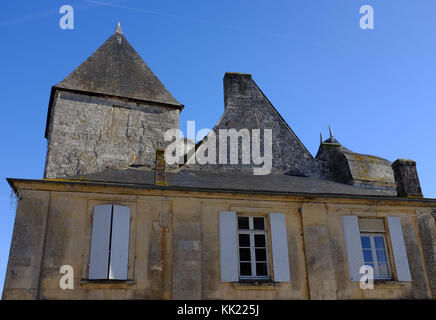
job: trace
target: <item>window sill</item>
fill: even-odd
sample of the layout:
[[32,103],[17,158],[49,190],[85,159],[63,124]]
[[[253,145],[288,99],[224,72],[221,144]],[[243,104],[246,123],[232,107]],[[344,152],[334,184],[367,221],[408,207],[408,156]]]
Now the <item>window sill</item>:
[[400,288],[408,285],[412,282],[397,281],[395,280],[376,280],[375,278],[374,283],[374,288]]
[[130,287],[135,284],[135,280],[95,280],[83,279],[80,281],[80,285],[84,287],[97,288],[107,288],[118,289],[122,289]]
[[241,280],[238,282],[233,282],[232,285],[234,289],[243,290],[274,290],[281,285],[280,284],[279,282],[274,282],[270,280],[248,280],[243,279],[245,280]]

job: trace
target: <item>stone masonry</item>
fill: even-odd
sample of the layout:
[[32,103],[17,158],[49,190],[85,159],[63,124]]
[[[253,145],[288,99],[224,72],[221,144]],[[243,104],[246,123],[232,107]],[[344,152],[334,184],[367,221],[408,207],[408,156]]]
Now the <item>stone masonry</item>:
[[164,148],[164,131],[179,127],[179,110],[151,103],[130,102],[114,98],[107,98],[58,90],[54,101],[55,107],[52,113],[49,127],[47,156],[45,174],[45,178],[53,178],[98,172],[110,168],[123,168],[133,164],[154,163],[156,148]]

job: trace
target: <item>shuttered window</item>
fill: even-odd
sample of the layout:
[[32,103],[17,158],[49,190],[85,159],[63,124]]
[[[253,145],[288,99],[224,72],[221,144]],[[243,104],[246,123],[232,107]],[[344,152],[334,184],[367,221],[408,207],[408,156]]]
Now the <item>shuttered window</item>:
[[89,280],[127,280],[129,242],[130,220],[130,208],[125,206],[113,205],[98,205],[94,206],[91,247],[89,270]]
[[[236,282],[242,280],[263,280],[271,279],[271,262],[269,261],[267,220],[266,217],[237,215],[234,211],[221,211],[219,218],[220,247],[221,282]],[[290,282],[289,263],[285,218],[284,214],[276,213],[270,213],[270,225],[272,254],[273,280],[276,282]]]
[[[361,266],[366,265],[371,265],[374,269],[374,279],[392,279],[392,275],[388,255],[388,247],[386,237],[386,230],[383,219],[358,219],[357,216],[342,216],[350,279],[352,281],[359,281],[361,276],[360,271]],[[400,218],[396,217],[387,217],[389,232],[397,276],[397,281],[411,281],[410,273]]]

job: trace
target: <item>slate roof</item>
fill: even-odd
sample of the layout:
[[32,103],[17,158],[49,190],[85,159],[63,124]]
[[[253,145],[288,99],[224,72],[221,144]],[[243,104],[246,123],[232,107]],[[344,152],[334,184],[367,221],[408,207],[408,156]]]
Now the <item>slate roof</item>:
[[62,81],[53,87],[96,93],[161,103],[181,108],[184,106],[174,98],[138,54],[123,35],[120,27],[118,24],[116,31],[88,58]]
[[[282,193],[342,195],[383,196],[393,196],[388,192],[368,189],[317,178],[275,174],[263,175],[256,175],[245,173],[225,173],[223,172],[215,173],[199,170],[184,170],[177,173],[171,172],[166,172],[167,186],[163,188],[174,188],[203,189],[206,191],[234,191],[264,193]],[[154,186],[154,181],[155,175],[154,170],[146,170],[138,168],[121,169],[107,170],[102,172],[58,179],[61,180],[67,180],[87,182],[98,182],[119,184],[123,186],[126,185],[140,185],[146,188],[149,186]]]

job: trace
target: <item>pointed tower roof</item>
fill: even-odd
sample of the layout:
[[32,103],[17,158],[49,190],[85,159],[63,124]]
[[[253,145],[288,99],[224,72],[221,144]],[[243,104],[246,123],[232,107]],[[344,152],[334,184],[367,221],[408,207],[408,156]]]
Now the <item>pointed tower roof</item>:
[[183,105],[174,98],[147,65],[125,38],[121,29],[120,23],[118,22],[115,32],[87,59],[72,72],[62,81],[54,87],[60,88],[116,96],[166,104],[174,107],[183,108]]

